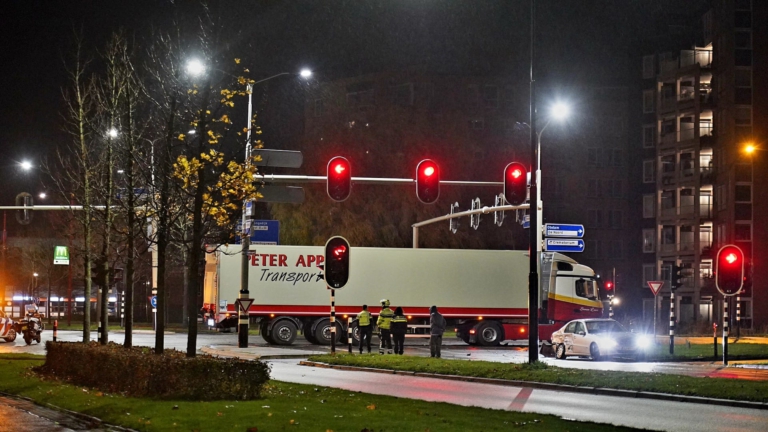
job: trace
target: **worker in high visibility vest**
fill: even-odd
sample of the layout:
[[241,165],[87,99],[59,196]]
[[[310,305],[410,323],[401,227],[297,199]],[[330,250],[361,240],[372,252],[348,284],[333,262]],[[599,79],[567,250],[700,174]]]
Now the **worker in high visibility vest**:
[[363,346],[365,342],[367,345],[367,352],[371,353],[371,343],[373,327],[372,320],[371,321],[372,316],[368,309],[368,305],[363,305],[362,310],[357,316],[359,336],[359,350],[361,355],[363,352]]
[[387,352],[388,354],[392,354],[392,342],[390,329],[391,323],[394,313],[389,307],[390,303],[389,299],[382,299],[381,302],[382,307],[377,322],[380,332],[380,348],[379,350],[380,354],[384,354],[384,349],[386,344]]

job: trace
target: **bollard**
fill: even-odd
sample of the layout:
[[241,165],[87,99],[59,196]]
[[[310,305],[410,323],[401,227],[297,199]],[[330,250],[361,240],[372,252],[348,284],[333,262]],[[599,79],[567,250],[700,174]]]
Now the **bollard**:
[[53,333],[53,341],[56,342],[57,340],[58,324],[58,320],[54,320]]
[[352,351],[352,325],[351,327],[352,322],[352,318],[348,316],[348,320],[347,325],[348,323],[347,331],[348,351],[351,355]]
[[713,323],[713,327],[714,347],[714,358],[717,359],[718,355],[718,350],[717,331],[717,323]]
[[728,347],[729,327],[728,304],[728,298],[724,296],[723,307],[723,343],[723,365],[728,365]]

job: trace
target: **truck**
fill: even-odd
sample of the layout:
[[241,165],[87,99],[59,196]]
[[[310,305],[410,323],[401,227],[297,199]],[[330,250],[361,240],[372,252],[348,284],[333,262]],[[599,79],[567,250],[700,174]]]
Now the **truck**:
[[[348,283],[335,291],[336,334],[339,341],[346,340],[348,317],[354,317],[365,304],[374,316],[381,312],[381,299],[389,299],[393,308],[401,306],[409,320],[409,334],[427,333],[431,305],[436,305],[455,330],[458,338],[471,345],[494,346],[504,341],[527,340],[529,251],[498,250],[423,249],[352,247],[350,251],[350,271]],[[250,320],[258,322],[261,336],[270,344],[291,345],[300,333],[312,344],[331,344],[330,294],[323,277],[324,247],[318,246],[251,245],[247,259],[249,298],[254,299],[248,311]],[[553,332],[572,319],[602,317],[603,305],[599,298],[598,278],[593,270],[562,254],[543,253],[541,265],[541,283],[538,310],[540,340],[549,340]],[[217,320],[237,314],[235,302],[240,292],[242,264],[241,245],[228,245],[206,255],[203,308],[217,312]],[[359,341],[356,322],[351,322],[354,343]]]

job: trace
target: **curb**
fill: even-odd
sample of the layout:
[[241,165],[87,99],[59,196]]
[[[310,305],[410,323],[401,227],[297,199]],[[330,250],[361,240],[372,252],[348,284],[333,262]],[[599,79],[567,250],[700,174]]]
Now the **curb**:
[[768,410],[768,403],[732,400],[651,392],[594,387],[574,386],[548,383],[498,379],[494,378],[471,377],[420,372],[402,371],[342,365],[337,365],[308,361],[300,361],[299,365],[331,369],[411,376],[458,381],[483,383],[503,386],[524,387],[555,391],[561,391],[575,393],[583,393],[630,398],[661,400],[712,405]]
[[[0,392],[0,396],[12,400],[25,402],[34,406],[47,409],[61,413],[86,424],[91,429],[95,426],[100,428],[104,428],[109,431],[132,432],[138,432],[136,430],[107,423],[98,418],[82,413],[62,408],[55,405],[46,403],[44,404],[29,398],[11,394]],[[48,417],[39,412],[33,412],[24,407],[14,406],[15,408],[54,422],[58,422],[60,426],[70,427],[58,420]]]
[[263,355],[218,349],[214,349],[209,347],[200,348],[203,353],[215,356],[238,358],[245,360],[267,360],[290,359],[304,359],[311,355],[316,355],[314,354],[285,354]]

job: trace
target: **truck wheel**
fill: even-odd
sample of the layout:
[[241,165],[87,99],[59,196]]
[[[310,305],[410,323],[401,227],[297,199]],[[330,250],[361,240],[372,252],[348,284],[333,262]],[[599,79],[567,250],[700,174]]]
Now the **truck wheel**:
[[302,327],[302,332],[304,336],[307,341],[313,344],[318,344],[318,341],[314,338],[314,334],[311,329],[312,327],[312,323],[311,321],[309,322],[305,322]]
[[562,360],[566,359],[566,348],[564,344],[558,344],[556,348],[556,350],[555,354],[557,359],[562,359]]
[[[319,321],[317,325],[315,326],[314,337],[319,345],[330,345],[331,341],[331,326],[330,319],[325,318]],[[341,341],[341,336],[343,332],[343,328],[340,323],[336,322],[336,339],[337,343]]]
[[352,345],[355,346],[359,346],[360,344],[360,333],[359,328],[357,322],[355,322],[351,324],[352,330]]
[[477,326],[478,344],[482,346],[498,346],[503,338],[503,332],[500,326],[494,322],[482,322]]
[[591,358],[595,361],[600,361],[601,357],[600,351],[599,348],[596,343],[593,342],[590,346],[590,354]]
[[281,320],[274,324],[270,336],[276,345],[291,345],[295,340],[297,333],[297,327],[292,321],[285,319],[287,320]]
[[17,335],[14,329],[10,329],[6,337],[4,338],[6,342],[14,342],[17,336]]
[[260,334],[263,340],[269,344],[275,344],[275,343],[268,334],[268,329],[269,321],[265,320],[262,320],[260,324]]

